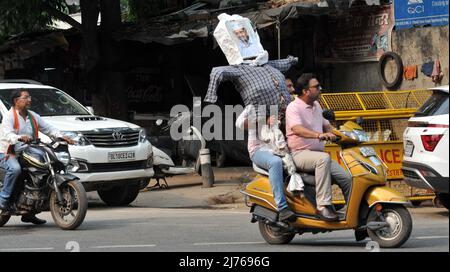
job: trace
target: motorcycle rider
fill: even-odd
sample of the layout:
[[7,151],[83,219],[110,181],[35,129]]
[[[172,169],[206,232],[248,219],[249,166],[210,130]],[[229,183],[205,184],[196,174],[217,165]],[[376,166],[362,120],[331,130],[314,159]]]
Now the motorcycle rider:
[[294,161],[297,167],[300,171],[311,172],[315,172],[316,192],[317,207],[318,213],[323,219],[331,221],[338,220],[338,216],[332,206],[332,182],[335,182],[342,190],[347,204],[351,190],[352,178],[349,173],[342,168],[339,164],[331,159],[328,153],[324,152],[325,142],[321,140],[333,140],[337,138],[332,132],[333,128],[328,120],[324,119],[322,115],[322,109],[318,101],[321,93],[321,86],[315,75],[307,73],[302,75],[298,80],[296,86],[296,90],[299,96],[292,102],[288,106],[286,112],[286,134],[288,141],[288,145],[293,155]]
[[[70,144],[74,144],[74,141],[67,137],[62,135],[60,131],[50,125],[46,122],[36,113],[29,110],[31,103],[31,97],[29,93],[26,89],[18,89],[12,92],[11,98],[12,106],[9,112],[3,118],[0,128],[0,167],[6,171],[3,183],[3,187],[0,193],[0,210],[7,209],[10,198],[15,186],[16,181],[21,173],[21,168],[14,153],[14,146],[22,142],[27,143],[38,137],[38,131],[40,131],[48,136],[62,138]],[[43,224],[47,221],[38,218],[32,213],[22,215],[22,222],[37,224]]]

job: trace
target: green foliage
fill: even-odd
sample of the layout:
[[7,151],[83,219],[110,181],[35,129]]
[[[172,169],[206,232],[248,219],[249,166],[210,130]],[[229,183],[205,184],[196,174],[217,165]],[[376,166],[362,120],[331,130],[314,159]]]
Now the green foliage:
[[52,18],[48,13],[48,9],[51,8],[67,13],[68,9],[65,0],[0,0],[0,43],[9,36],[25,32],[30,32],[42,30],[48,28],[52,22]]
[[153,17],[159,15],[161,11],[167,8],[167,1],[165,0],[129,0],[130,14],[130,18],[140,22],[145,21],[151,17]]

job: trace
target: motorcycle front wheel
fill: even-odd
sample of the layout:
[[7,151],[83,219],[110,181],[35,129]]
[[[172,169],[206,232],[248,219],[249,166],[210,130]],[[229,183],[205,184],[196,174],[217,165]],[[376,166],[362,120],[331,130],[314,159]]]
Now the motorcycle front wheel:
[[59,203],[57,196],[55,191],[52,191],[50,198],[50,210],[54,221],[61,229],[66,230],[72,230],[78,228],[83,222],[87,212],[88,203],[87,198],[86,192],[84,188],[80,182],[73,180],[75,181],[70,181],[60,186],[59,188],[61,192],[63,199],[62,203]]

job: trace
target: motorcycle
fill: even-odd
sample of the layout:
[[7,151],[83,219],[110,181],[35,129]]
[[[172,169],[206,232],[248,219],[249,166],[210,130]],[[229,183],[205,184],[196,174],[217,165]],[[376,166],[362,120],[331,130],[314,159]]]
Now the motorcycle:
[[295,235],[310,232],[314,234],[349,229],[355,230],[355,237],[358,242],[369,237],[383,248],[396,248],[401,246],[409,239],[412,229],[412,220],[409,212],[404,205],[408,203],[407,199],[398,192],[391,188],[386,186],[387,174],[387,167],[376,153],[373,147],[360,145],[369,139],[362,127],[352,121],[348,121],[338,129],[332,131],[337,137],[335,143],[341,146],[340,158],[344,163],[347,170],[352,175],[352,189],[345,213],[339,212],[339,221],[324,221],[316,213],[314,173],[300,173],[305,184],[304,197],[299,197],[285,190],[286,199],[290,208],[298,216],[294,222],[282,222],[278,220],[278,214],[267,172],[253,164],[254,170],[259,174],[246,187],[241,193],[245,194],[247,204],[251,207],[252,223],[258,222],[261,235],[269,244],[287,244],[293,239]]
[[[4,210],[0,210],[0,227],[4,226],[9,220],[11,216],[19,216],[30,213],[35,214],[50,210],[54,223],[64,230],[72,230],[78,228],[82,223],[86,215],[88,204],[87,196],[84,188],[77,177],[67,172],[67,168],[70,162],[70,157],[68,145],[64,140],[58,139],[50,143],[44,143],[38,139],[31,142],[22,144],[20,149],[16,149],[16,156],[22,168],[22,173],[18,178],[16,182],[14,191],[11,197],[10,205]],[[4,177],[4,172],[1,168],[1,176]]]

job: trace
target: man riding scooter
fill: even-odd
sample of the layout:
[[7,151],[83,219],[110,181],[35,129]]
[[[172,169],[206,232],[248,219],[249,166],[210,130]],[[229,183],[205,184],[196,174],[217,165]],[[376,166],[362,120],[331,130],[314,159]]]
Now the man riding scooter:
[[[54,137],[62,138],[70,144],[74,144],[73,140],[63,135],[56,129],[47,123],[36,113],[29,110],[31,103],[31,97],[28,91],[24,89],[19,89],[12,92],[11,100],[13,105],[7,115],[3,119],[0,130],[0,167],[6,171],[5,177],[3,183],[3,188],[0,194],[0,210],[8,209],[8,203],[13,192],[15,185],[17,179],[21,173],[21,168],[14,154],[14,146],[22,142],[26,143],[38,137],[38,131]],[[38,218],[33,214],[28,213],[22,216],[22,222],[37,224],[43,224],[47,222]]]
[[299,96],[292,102],[288,106],[286,112],[286,133],[288,145],[293,155],[294,162],[300,172],[315,172],[315,178],[316,198],[318,214],[323,220],[334,221],[338,220],[338,216],[332,205],[332,181],[336,183],[342,190],[347,204],[348,202],[351,189],[352,178],[349,173],[342,168],[339,164],[331,159],[328,153],[324,152],[325,143],[324,140],[335,140],[336,136],[332,132],[333,128],[327,120],[323,118],[321,105],[316,101],[320,98],[321,87],[315,75],[308,73],[301,76],[298,80],[296,86],[296,90]]

